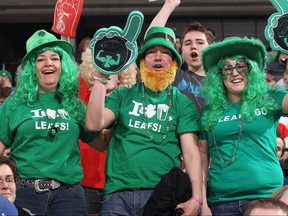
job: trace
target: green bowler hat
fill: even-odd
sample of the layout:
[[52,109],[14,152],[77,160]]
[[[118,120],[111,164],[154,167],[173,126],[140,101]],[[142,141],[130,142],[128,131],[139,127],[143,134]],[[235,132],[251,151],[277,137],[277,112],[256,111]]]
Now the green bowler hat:
[[73,55],[74,51],[73,47],[69,42],[62,40],[58,39],[52,34],[42,29],[37,31],[27,40],[26,45],[26,49],[27,53],[22,60],[22,63],[24,63],[30,59],[35,53],[37,51],[42,48],[47,47],[58,46],[65,50],[68,54]]

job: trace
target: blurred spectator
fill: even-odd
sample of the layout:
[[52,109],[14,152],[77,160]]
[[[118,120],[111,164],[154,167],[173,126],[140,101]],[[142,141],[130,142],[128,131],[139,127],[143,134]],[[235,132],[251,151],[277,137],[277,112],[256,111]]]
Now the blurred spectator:
[[276,134],[277,155],[277,159],[278,158],[283,172],[284,178],[284,183],[282,184],[287,185],[288,183],[288,163],[285,162],[286,156],[285,157],[286,150],[286,146],[285,139],[287,142],[288,136],[288,131],[287,127],[283,124],[282,123],[278,123],[278,128]]
[[[284,85],[284,87],[287,91],[288,89],[288,70],[286,70],[283,74],[283,78],[282,78]],[[280,79],[279,82],[281,81]]]
[[82,61],[81,58],[82,52],[84,52],[88,46],[91,39],[91,38],[87,36],[88,37],[83,38],[78,45],[77,49],[74,55],[76,62],[78,62],[80,65]]
[[4,101],[12,92],[12,87],[6,87],[0,86],[0,107]]
[[[16,180],[18,176],[18,172],[15,164],[12,160],[7,157],[3,156],[0,156],[0,195],[5,197],[6,198],[12,203],[14,203],[16,196]],[[18,211],[18,215],[30,215],[30,211],[26,209],[22,209],[22,208],[16,205],[15,206]],[[5,214],[8,215],[15,215],[13,214]],[[2,213],[1,216],[3,215]]]
[[181,48],[182,45],[182,41],[181,36],[177,35],[176,38],[176,49],[181,56],[182,51]]
[[[285,53],[278,52],[273,62],[269,63],[267,66],[267,72],[271,74],[277,83],[281,78],[282,80],[283,73],[288,69],[288,65],[287,61],[288,59],[288,55],[284,54]],[[284,85],[283,80],[276,84],[280,85],[278,86],[282,86]]]
[[270,73],[266,73],[266,80],[269,85],[273,88],[277,88],[279,86],[277,84]]
[[12,76],[10,72],[6,70],[0,70],[0,86],[7,87],[12,87]]
[[207,32],[210,36],[213,42],[216,40],[216,34],[214,30],[210,28],[207,28],[206,30]]
[[283,138],[281,134],[279,128],[277,131],[276,143],[277,145],[277,157],[281,163],[282,161],[283,163],[283,160],[285,152],[285,143]]
[[288,185],[285,185],[279,189],[272,194],[271,197],[272,198],[279,200],[283,202],[287,205],[288,205]]
[[277,216],[277,215],[286,216],[288,215],[288,207],[286,204],[279,200],[272,198],[263,198],[254,201],[248,206],[244,213],[244,216],[262,215]]

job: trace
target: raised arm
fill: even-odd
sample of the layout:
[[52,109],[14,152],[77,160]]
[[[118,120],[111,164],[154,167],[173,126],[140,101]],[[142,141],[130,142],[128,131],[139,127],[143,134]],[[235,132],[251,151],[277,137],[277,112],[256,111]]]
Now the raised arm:
[[99,72],[97,72],[95,76],[96,78],[93,85],[92,90],[87,107],[86,116],[86,126],[88,130],[93,131],[100,131],[107,128],[114,122],[115,118],[115,116],[113,112],[109,109],[105,108],[105,104],[106,88],[107,90],[106,84],[104,80],[106,79],[107,80],[109,76],[103,74]]
[[[171,14],[180,3],[182,1],[178,0],[165,0],[165,2],[161,9],[160,10],[154,18],[151,23],[147,30],[148,32],[148,29],[154,26],[165,26]],[[146,35],[146,33],[145,32],[145,37]]]
[[197,215],[200,211],[202,196],[202,174],[201,161],[201,157],[198,144],[198,137],[196,133],[184,133],[180,135],[181,147],[182,148],[183,156],[185,164],[185,169],[187,173],[189,176],[192,186],[192,193],[194,199],[191,198],[191,199],[184,203],[180,203],[176,208],[180,208],[183,209],[184,213],[183,215]]

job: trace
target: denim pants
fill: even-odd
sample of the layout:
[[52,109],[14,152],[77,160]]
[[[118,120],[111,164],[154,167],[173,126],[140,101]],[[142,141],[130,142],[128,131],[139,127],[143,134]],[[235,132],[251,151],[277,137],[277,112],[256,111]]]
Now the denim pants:
[[133,189],[135,190],[130,190],[117,192],[103,196],[101,204],[100,216],[114,216],[118,215],[125,216],[142,216],[144,207],[146,203],[154,191],[155,190],[145,189]]
[[87,187],[83,186],[84,192],[85,194],[85,198],[87,205],[88,214],[99,214],[100,212],[100,208],[101,200],[102,190],[100,189]]
[[232,201],[210,206],[211,211],[213,216],[242,216],[244,212],[247,207],[253,200],[238,200],[236,201]]
[[17,188],[15,204],[21,207],[30,210],[34,214],[44,216],[44,215],[51,216],[87,216],[87,208],[84,195],[84,190],[80,184],[75,184],[77,185],[61,186],[54,190],[52,189],[46,192],[41,193],[37,193],[32,185],[17,185]]

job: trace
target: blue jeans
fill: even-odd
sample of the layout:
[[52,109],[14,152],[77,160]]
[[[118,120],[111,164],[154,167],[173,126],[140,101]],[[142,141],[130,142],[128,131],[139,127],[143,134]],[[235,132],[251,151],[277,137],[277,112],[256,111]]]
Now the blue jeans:
[[15,204],[21,207],[30,210],[34,214],[43,216],[45,215],[50,216],[48,215],[59,216],[87,216],[87,208],[84,195],[84,191],[81,185],[77,184],[78,185],[61,186],[54,190],[50,190],[46,192],[41,193],[37,193],[32,185],[17,185],[17,188]]
[[213,216],[242,216],[244,212],[247,207],[253,200],[238,200],[236,201],[232,201],[210,206],[211,211]]
[[145,190],[141,189],[137,189],[133,190],[130,190],[117,192],[103,196],[101,204],[100,216],[114,216],[118,215],[125,216],[142,216],[144,207],[146,203],[154,191],[149,189]]
[[86,202],[87,204],[88,214],[99,214],[100,212],[100,207],[102,191],[101,189],[87,187],[83,186],[84,191],[85,195]]

